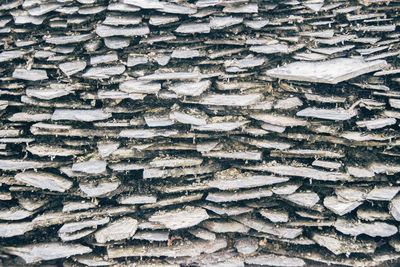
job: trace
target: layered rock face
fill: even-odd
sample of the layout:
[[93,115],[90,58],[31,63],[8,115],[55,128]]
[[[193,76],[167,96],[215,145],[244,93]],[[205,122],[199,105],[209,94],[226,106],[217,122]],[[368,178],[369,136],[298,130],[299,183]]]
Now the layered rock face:
[[400,218],[400,148],[399,128],[400,110],[400,45],[399,20],[400,2],[396,0],[291,0],[277,1],[229,0],[2,0],[0,4],[0,120],[0,265],[176,267],[180,266],[223,267],[269,266],[396,266],[400,264],[400,243],[398,229]]

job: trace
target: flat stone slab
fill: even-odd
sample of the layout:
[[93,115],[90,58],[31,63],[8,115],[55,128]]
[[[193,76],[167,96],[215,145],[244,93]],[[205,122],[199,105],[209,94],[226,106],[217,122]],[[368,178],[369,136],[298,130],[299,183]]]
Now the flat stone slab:
[[236,241],[234,244],[234,246],[238,252],[245,255],[250,254],[254,252],[258,249],[258,238],[244,237],[236,240]]
[[324,206],[336,214],[337,214],[341,216],[350,212],[355,209],[363,203],[359,201],[346,201],[338,199],[338,197],[334,196],[329,196],[324,199]]
[[204,209],[190,206],[186,206],[185,208],[181,209],[172,210],[166,211],[160,211],[153,214],[149,219],[150,222],[155,222],[160,223],[164,225],[169,229],[174,230],[183,228],[187,228],[198,224],[204,220],[208,219],[209,217],[207,213]]
[[32,69],[29,70],[25,69],[15,69],[12,75],[13,78],[31,81],[39,81],[48,79],[47,73],[46,70]]
[[373,241],[359,241],[348,238],[344,239],[343,236],[332,235],[324,234],[313,233],[311,238],[319,245],[326,248],[336,255],[342,254],[359,253],[363,253],[367,254],[369,253],[374,254],[377,244]]
[[69,76],[79,72],[85,69],[87,65],[88,64],[84,61],[72,61],[70,62],[61,63],[59,66],[59,67],[64,74]]
[[78,163],[74,163],[72,166],[72,171],[77,172],[81,172],[91,174],[97,174],[104,173],[106,170],[107,163],[104,161],[99,161],[101,160],[93,161],[95,160],[91,161],[82,162]]
[[14,176],[15,180],[22,182],[28,185],[43,189],[47,189],[51,191],[61,192],[65,192],[67,190],[72,187],[73,183],[70,181],[60,176],[50,173],[44,172],[40,172],[28,171],[26,172],[19,173]]
[[385,60],[366,61],[360,58],[338,58],[330,60],[317,62],[299,61],[284,66],[269,70],[265,73],[269,76],[281,79],[322,83],[335,84],[364,74],[382,69],[387,64]]
[[107,119],[111,117],[111,114],[109,113],[104,112],[100,109],[87,110],[77,109],[56,109],[53,114],[51,119],[54,120],[65,120],[78,121],[89,122],[103,120]]
[[73,255],[79,255],[88,253],[93,252],[91,248],[79,244],[75,244],[67,243],[69,244],[55,242],[53,243],[40,243],[36,244],[17,247],[4,247],[0,249],[10,254],[18,256],[22,258],[27,264],[39,262],[43,260],[50,260],[62,258],[69,257]]
[[281,256],[273,254],[269,254],[265,255],[259,255],[245,258],[245,263],[266,266],[272,266],[291,267],[298,267],[305,266],[305,262],[302,259],[294,257]]
[[361,234],[365,234],[374,237],[387,237],[395,234],[399,231],[396,226],[381,222],[368,223],[356,222],[338,218],[335,223],[334,226],[336,230],[345,234],[353,236],[357,236]]
[[202,240],[190,242],[190,241],[183,242],[176,245],[169,246],[161,246],[158,244],[147,246],[140,245],[127,247],[117,248],[108,248],[107,253],[109,258],[136,257],[164,257],[162,256],[171,257],[193,257],[198,256],[203,253],[212,253],[221,249],[225,248],[227,245],[227,241],[223,238],[219,238],[212,241],[206,241]]
[[121,240],[131,238],[135,233],[138,227],[138,221],[135,219],[128,217],[124,217],[122,218],[117,220],[111,223],[105,227],[101,229],[94,234],[96,241],[100,243],[105,243],[109,241],[116,240]]

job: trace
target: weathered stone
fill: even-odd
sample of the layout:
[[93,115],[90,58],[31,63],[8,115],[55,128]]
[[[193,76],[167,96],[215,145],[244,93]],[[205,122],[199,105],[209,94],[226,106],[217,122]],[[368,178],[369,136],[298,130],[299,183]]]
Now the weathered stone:
[[87,64],[86,63],[85,61],[74,61],[70,62],[61,63],[59,66],[59,67],[64,74],[69,76],[77,73],[85,69]]
[[292,267],[305,266],[306,263],[301,259],[299,258],[292,257],[280,256],[273,254],[263,254],[265,255],[261,255],[250,257],[246,257],[245,259],[245,263],[266,266],[279,266]]
[[97,174],[104,173],[106,170],[107,163],[104,161],[94,160],[89,161],[76,163],[73,164],[71,170],[77,172],[81,172],[89,174]]
[[321,246],[325,247],[329,250],[336,255],[343,254],[349,255],[351,253],[363,253],[365,254],[374,253],[377,245],[374,241],[358,241],[347,238],[347,239],[339,238],[339,236],[313,233],[312,238],[315,242]]
[[324,199],[324,206],[336,214],[340,215],[341,216],[350,212],[355,209],[363,203],[359,201],[346,201],[342,200],[337,197],[333,196],[329,196]]
[[235,169],[230,169],[214,174],[215,180],[210,181],[208,184],[209,186],[217,188],[221,190],[233,190],[243,188],[249,188],[262,186],[285,182],[289,180],[289,178],[283,177],[279,177],[260,175],[243,174],[239,172]]
[[109,258],[134,257],[161,257],[163,256],[175,258],[178,257],[194,257],[199,255],[202,253],[212,253],[221,249],[225,248],[227,245],[226,239],[218,238],[213,241],[192,241],[194,242],[187,241],[176,245],[168,246],[170,247],[156,245],[148,246],[143,246],[141,245],[128,247],[116,248],[108,248],[107,253]]
[[265,73],[270,76],[285,79],[301,81],[315,82],[335,84],[358,76],[367,73],[382,69],[386,65],[386,61],[382,60],[370,61],[364,61],[363,59],[353,58],[338,58],[330,60],[318,62],[312,62],[302,61],[296,62],[274,69],[269,70]]
[[90,253],[92,250],[91,248],[78,244],[71,244],[57,243],[39,243],[35,244],[16,247],[3,247],[2,250],[12,255],[20,256],[27,264],[39,262],[43,260],[50,260],[68,257],[75,255]]
[[72,187],[73,183],[70,181],[60,176],[50,173],[44,172],[40,172],[26,171],[28,172],[23,172],[15,175],[15,180],[19,181],[31,186],[37,187],[43,189],[47,189],[51,191],[64,192]]
[[348,120],[357,115],[357,113],[355,110],[335,109],[322,109],[311,107],[312,108],[307,108],[300,111],[295,114],[298,116],[309,117],[322,119],[339,121],[344,120]]
[[242,215],[234,218],[234,219],[247,226],[259,232],[270,234],[276,236],[280,238],[293,239],[297,237],[302,234],[302,229],[298,228],[293,228],[277,227],[276,224],[272,223],[268,223],[262,220],[258,219],[254,219],[247,215]]
[[54,120],[65,120],[80,121],[89,122],[107,119],[111,117],[110,113],[103,112],[102,110],[98,109],[89,110],[69,109],[56,109],[53,114],[51,119]]
[[231,221],[211,221],[209,220],[202,223],[201,226],[213,232],[218,233],[227,233],[232,232],[243,233],[247,233],[250,229],[250,228],[244,225],[237,222]]
[[58,45],[62,45],[74,43],[84,42],[89,40],[93,38],[94,36],[94,34],[83,34],[81,35],[74,35],[68,36],[54,37],[46,39],[46,42],[52,44]]
[[87,183],[83,182],[79,184],[79,187],[82,192],[89,197],[102,197],[114,191],[119,187],[120,183],[117,179],[116,181],[101,180],[100,181],[90,182]]
[[257,250],[258,248],[258,239],[249,237],[244,237],[236,240],[234,246],[239,253],[246,255],[251,254]]
[[105,227],[97,231],[94,235],[96,241],[100,243],[104,243],[115,240],[121,240],[131,238],[135,233],[138,227],[138,221],[132,218],[128,217],[124,217],[112,222]]
[[20,223],[0,223],[0,237],[5,238],[6,238],[23,235],[27,232],[33,230],[33,224],[29,222],[24,222]]
[[174,230],[183,228],[187,228],[198,224],[202,221],[208,219],[209,217],[207,213],[204,209],[190,206],[184,207],[186,208],[167,211],[161,211],[157,212],[150,216],[149,221],[154,222],[160,223],[164,225],[169,229]]
[[386,186],[388,187],[376,187],[371,191],[367,194],[366,199],[370,200],[385,201],[389,201],[393,199],[397,194],[400,190],[400,187]]
[[266,218],[272,222],[276,223],[283,222],[288,222],[289,218],[289,216],[288,212],[284,211],[270,210],[266,209],[262,209],[258,211],[262,216]]
[[48,79],[47,73],[45,70],[31,69],[30,70],[24,69],[15,69],[12,75],[13,78],[31,81],[39,81]]
[[395,234],[399,231],[396,226],[381,222],[370,223],[366,223],[349,221],[340,218],[336,220],[334,225],[335,229],[343,233],[348,235],[357,236],[361,234],[365,234],[374,237],[387,237]]
[[319,194],[317,194],[313,192],[301,192],[303,193],[298,192],[300,193],[295,193],[290,195],[284,196],[284,198],[296,204],[297,205],[309,208],[313,207],[319,200],[320,199],[318,195]]
[[206,198],[206,200],[213,202],[219,203],[222,202],[228,202],[244,200],[251,199],[257,199],[265,197],[269,197],[272,196],[272,192],[268,189],[260,188],[262,189],[255,189],[237,192],[223,192],[209,193]]
[[12,207],[8,209],[3,208],[1,209],[0,210],[0,220],[12,221],[25,219],[26,218],[34,214],[34,212],[29,211],[16,206],[17,207]]
[[189,232],[190,233],[196,237],[205,240],[214,240],[216,239],[216,235],[214,233],[204,229],[200,228],[194,228],[196,229],[192,229],[188,230]]

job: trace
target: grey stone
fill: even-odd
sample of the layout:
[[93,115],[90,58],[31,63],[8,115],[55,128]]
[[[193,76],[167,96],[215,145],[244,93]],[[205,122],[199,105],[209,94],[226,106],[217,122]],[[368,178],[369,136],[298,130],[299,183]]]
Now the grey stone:
[[16,247],[3,247],[2,250],[12,255],[20,256],[27,264],[39,262],[43,260],[50,260],[62,258],[69,257],[73,255],[79,255],[89,253],[93,250],[89,247],[78,244],[74,244],[70,243],[66,244],[62,243],[55,242],[51,243],[39,243],[35,244]]
[[389,201],[393,199],[397,194],[400,190],[400,187],[388,186],[384,187],[376,187],[367,194],[366,199],[370,200],[385,201]]
[[85,69],[87,64],[86,63],[85,61],[74,61],[70,62],[66,62],[59,65],[59,67],[63,73],[69,76],[77,73]]
[[287,45],[281,44],[274,44],[270,45],[256,46],[251,46],[249,50],[253,52],[265,54],[285,53],[289,53],[289,49]]
[[16,58],[19,58],[28,53],[25,51],[12,50],[10,51],[4,51],[0,53],[0,62],[3,62],[10,61]]
[[82,76],[83,77],[93,79],[107,79],[111,76],[119,75],[125,72],[126,67],[123,65],[114,65],[116,66],[98,67],[93,67],[87,70]]
[[396,226],[381,222],[370,223],[366,223],[358,222],[348,221],[344,219],[338,218],[334,225],[335,229],[344,234],[353,236],[357,236],[361,234],[365,234],[374,237],[387,237],[395,234],[399,231]]
[[137,93],[152,94],[156,94],[160,91],[161,87],[161,84],[152,82],[145,81],[131,80],[130,80],[122,82],[119,86],[119,90],[130,93]]
[[83,34],[81,35],[74,35],[68,36],[54,37],[46,39],[46,42],[52,44],[58,45],[62,45],[76,43],[88,41],[94,37],[94,34]]
[[138,227],[138,220],[128,217],[124,217],[112,222],[103,228],[97,231],[94,235],[97,242],[101,243],[105,243],[110,241],[117,240],[115,241],[131,238],[135,233]]
[[325,198],[323,203],[326,208],[327,208],[336,214],[340,215],[341,216],[350,212],[355,209],[362,204],[362,202],[356,201],[343,201],[334,196],[329,196]]
[[[100,181],[91,182],[85,183],[86,182],[79,183],[79,187],[80,189],[86,196],[91,197],[101,197],[106,195],[114,191],[120,186],[120,182],[118,181],[113,181],[103,180],[105,181],[100,180]],[[86,174],[87,173],[91,170],[85,170]]]
[[215,94],[213,95],[209,95],[205,96],[200,100],[200,104],[204,105],[231,106],[246,106],[254,104],[261,100],[262,96],[261,94],[257,94],[237,95],[229,95],[221,94],[219,95]]
[[353,240],[349,238],[344,239],[344,238],[335,235],[331,235],[314,233],[312,235],[312,239],[319,245],[326,248],[336,255],[343,254],[349,255],[351,253],[359,253],[370,254],[368,253],[374,254],[377,244],[373,241],[359,241]]
[[195,229],[190,229],[187,231],[196,237],[205,240],[211,240],[211,241],[216,239],[216,235],[214,233],[202,228],[193,228]]
[[395,219],[398,221],[400,221],[400,197],[396,197],[390,201],[389,208],[390,213],[393,217]]
[[357,115],[357,111],[353,110],[339,109],[322,109],[313,107],[309,107],[309,108],[304,109],[296,113],[297,116],[309,117],[322,119],[340,121],[344,120],[348,120]]
[[339,172],[333,172],[321,171],[316,169],[305,167],[298,167],[282,165],[269,166],[262,166],[255,168],[250,168],[256,170],[261,170],[271,172],[280,175],[294,176],[307,178],[324,181],[344,181],[349,180],[349,176],[347,174]]
[[147,26],[139,27],[123,27],[125,28],[102,25],[98,25],[96,28],[96,33],[101,37],[106,38],[104,37],[122,36],[126,37],[137,36],[141,36],[149,34],[150,32],[149,28]]
[[107,119],[111,117],[111,113],[107,113],[100,109],[87,110],[79,109],[56,109],[53,114],[51,119],[54,120],[63,120],[80,121],[89,122],[103,120]]
[[72,166],[72,171],[77,172],[81,172],[89,174],[97,174],[104,173],[106,170],[107,163],[105,161],[95,160],[90,160],[92,161],[88,161],[76,163],[75,162]]
[[24,235],[27,232],[33,230],[33,224],[30,222],[22,222],[20,223],[0,223],[0,237],[5,238]]
[[272,222],[276,223],[283,222],[288,222],[289,218],[289,216],[288,212],[284,211],[272,210],[264,209],[260,209],[259,212],[262,216],[266,218]]
[[206,200],[217,203],[226,202],[238,201],[250,199],[257,199],[272,196],[272,192],[268,189],[263,188],[259,189],[256,189],[248,190],[237,192],[221,192],[209,193],[206,198]]
[[246,237],[242,237],[244,238],[240,238],[235,241],[234,246],[238,252],[244,255],[246,255],[254,253],[258,248],[258,239],[256,238]]
[[14,207],[8,208],[7,209],[5,208],[0,209],[0,220],[12,221],[21,220],[26,218],[29,217],[35,213],[21,208],[17,206]]
[[298,192],[300,193],[289,194],[291,195],[284,196],[284,198],[296,204],[297,205],[309,208],[313,207],[320,199],[317,193],[311,192]]
[[169,229],[174,230],[183,228],[187,228],[198,224],[204,220],[208,219],[209,217],[207,213],[204,209],[190,206],[187,206],[182,209],[178,209],[166,211],[161,211],[157,212],[150,216],[149,221],[154,222],[160,223],[164,225]]
[[23,69],[15,69],[12,75],[13,78],[31,81],[39,81],[48,79],[47,73],[46,70],[30,69],[31,70]]
[[51,191],[64,192],[72,187],[73,183],[70,181],[60,176],[51,173],[45,172],[38,172],[28,171],[26,172],[19,173],[15,175],[15,180],[22,182],[28,185],[43,189],[47,189]]
[[273,254],[263,254],[265,255],[261,255],[250,257],[246,257],[245,259],[245,263],[249,264],[253,264],[265,266],[277,266],[292,267],[305,266],[306,264],[302,259],[294,257],[281,256]]
[[289,239],[293,239],[297,237],[302,234],[302,229],[300,228],[293,228],[279,227],[275,224],[273,223],[269,223],[259,219],[254,219],[250,217],[252,216],[246,215],[242,215],[240,216],[234,217],[234,219],[247,226],[259,232],[270,234],[276,236],[280,238]]
[[183,33],[187,34],[192,33],[209,33],[211,29],[208,23],[190,23],[186,24],[181,24],[175,31],[178,33]]
[[382,69],[386,65],[386,61],[382,60],[370,61],[364,61],[363,59],[355,58],[338,58],[325,61],[315,62],[299,61],[280,67],[266,71],[267,75],[278,78],[283,79],[302,81],[326,83],[335,84],[358,76],[367,73]]
[[225,16],[227,17],[212,17],[210,20],[210,28],[213,29],[221,29],[235,25],[243,22],[243,18],[239,17]]
[[107,217],[104,218],[100,218],[96,219],[96,218],[89,220],[82,220],[84,221],[65,223],[58,231],[59,234],[66,233],[71,233],[79,231],[83,229],[95,227],[106,224],[111,220]]
[[194,241],[192,242],[188,241],[167,247],[167,246],[152,245],[148,246],[139,245],[135,246],[115,248],[108,248],[107,253],[109,258],[134,257],[160,257],[164,256],[173,258],[180,257],[193,257],[198,256],[203,253],[212,253],[221,249],[225,248],[227,245],[227,241],[222,238],[218,238],[212,241]]
[[57,163],[49,162],[32,161],[16,160],[0,160],[0,169],[3,170],[16,170],[35,169],[39,169],[49,167],[54,167],[60,164]]
[[240,223],[233,221],[215,221],[207,220],[201,224],[201,226],[215,233],[228,233],[232,232],[243,233],[247,233],[250,229],[250,228]]
[[208,183],[209,186],[217,188],[221,190],[233,190],[243,188],[249,188],[262,186],[285,182],[289,180],[289,178],[283,177],[279,177],[260,175],[242,174],[236,169],[229,169],[221,172],[217,172],[214,176],[216,178]]
[[54,88],[38,89],[40,90],[34,89],[27,89],[26,91],[26,95],[30,97],[34,97],[40,99],[46,100],[50,100],[64,96],[72,93],[72,92],[71,88],[65,87],[67,88]]
[[153,241],[168,241],[169,239],[169,232],[167,231],[139,231],[135,233],[135,235],[131,238],[135,239]]

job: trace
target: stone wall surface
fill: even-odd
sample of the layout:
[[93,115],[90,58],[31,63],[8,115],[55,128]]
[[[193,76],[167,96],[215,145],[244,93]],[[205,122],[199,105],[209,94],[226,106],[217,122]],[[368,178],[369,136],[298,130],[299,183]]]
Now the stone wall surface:
[[198,267],[297,266],[398,266],[400,262],[400,240],[398,230],[400,218],[400,129],[400,0],[279,0],[273,1],[233,0],[0,0],[0,266],[66,266]]

